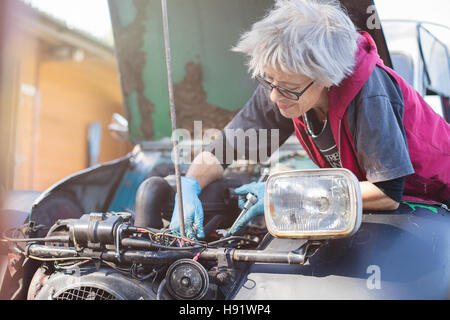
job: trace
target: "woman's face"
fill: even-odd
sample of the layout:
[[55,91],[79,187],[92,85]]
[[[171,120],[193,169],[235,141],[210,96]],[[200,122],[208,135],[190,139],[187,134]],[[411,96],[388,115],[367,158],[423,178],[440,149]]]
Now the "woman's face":
[[[318,108],[326,112],[328,108],[328,92],[326,87],[314,83],[297,101],[295,100],[289,99],[280,94],[278,90],[274,89],[270,92],[270,100],[276,104],[284,117],[292,119],[297,118],[313,108]],[[286,73],[270,67],[264,68],[265,74],[265,79],[273,84],[292,91],[299,92],[308,86],[313,80],[301,74]]]

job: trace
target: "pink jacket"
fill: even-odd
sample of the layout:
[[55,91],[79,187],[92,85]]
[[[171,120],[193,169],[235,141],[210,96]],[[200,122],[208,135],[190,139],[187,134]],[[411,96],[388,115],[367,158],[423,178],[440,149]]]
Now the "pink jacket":
[[[435,201],[442,202],[450,199],[450,126],[443,118],[436,114],[415,89],[391,69],[384,65],[378,54],[375,43],[369,34],[361,31],[361,36],[358,41],[358,49],[356,55],[356,62],[353,74],[344,79],[338,86],[333,86],[329,92],[329,118],[332,132],[340,153],[342,167],[348,169],[354,173],[360,181],[367,181],[364,170],[358,164],[356,152],[348,127],[346,113],[348,106],[361,89],[377,65],[384,69],[398,84],[402,92],[405,106],[403,122],[406,134],[410,157],[415,173],[406,177],[403,199],[413,201]],[[301,117],[293,120],[297,137],[312,160],[321,168],[330,167],[307,134]]]

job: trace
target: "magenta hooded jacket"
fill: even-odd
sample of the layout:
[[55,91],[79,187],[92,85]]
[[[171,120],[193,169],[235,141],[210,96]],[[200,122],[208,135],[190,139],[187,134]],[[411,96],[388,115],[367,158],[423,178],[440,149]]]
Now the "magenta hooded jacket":
[[[384,69],[398,84],[402,92],[404,103],[404,115],[403,120],[410,157],[415,173],[406,177],[403,200],[433,202],[444,202],[450,199],[450,126],[442,117],[435,113],[416,90],[391,69],[385,66],[380,58],[374,41],[368,33],[361,32],[355,57],[356,61],[353,73],[347,77],[337,86],[331,87],[329,93],[329,119],[333,136],[337,144],[340,155],[342,167],[351,170],[361,182],[367,180],[364,170],[358,165],[357,154],[348,127],[346,113],[348,106],[358,93],[374,70],[376,65]],[[298,139],[314,163],[321,168],[326,168],[330,167],[307,133],[301,116],[293,120],[296,134]]]

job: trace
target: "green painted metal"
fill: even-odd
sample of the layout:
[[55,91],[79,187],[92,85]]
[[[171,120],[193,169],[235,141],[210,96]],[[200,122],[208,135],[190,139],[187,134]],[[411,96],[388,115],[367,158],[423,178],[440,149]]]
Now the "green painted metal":
[[114,0],[114,3],[117,8],[117,12],[119,19],[120,27],[125,27],[133,23],[136,18],[137,12],[137,8],[132,5],[132,2],[128,1],[118,0]]
[[[177,113],[177,126],[182,128],[187,122],[192,124],[194,120],[202,120],[210,128],[221,129],[232,117],[237,110],[243,107],[257,85],[248,75],[244,56],[230,51],[237,42],[241,34],[246,31],[273,6],[274,0],[167,0],[168,9],[173,75]],[[132,142],[137,143],[147,140],[158,140],[171,134],[168,91],[163,32],[161,0],[109,0],[122,87],[130,128],[130,135]],[[373,4],[373,0],[339,0],[347,9],[357,27],[370,33],[376,42],[380,55],[387,66],[391,66],[390,59],[382,29],[367,29],[367,20],[374,17],[366,10]],[[186,67],[194,65],[196,70],[188,72]]]
[[[173,75],[174,84],[180,83],[186,78],[186,64],[193,63],[201,66],[202,76],[201,86],[207,95],[207,103],[224,110],[236,111],[242,107],[251,95],[256,85],[249,77],[245,63],[245,57],[230,50],[237,42],[241,34],[245,31],[273,5],[273,0],[169,0],[168,5]],[[129,120],[131,140],[135,143],[146,140],[158,140],[171,134],[169,106],[162,26],[161,0],[109,0],[124,99]],[[202,114],[198,113],[198,120],[202,120]]]
[[130,117],[133,121],[129,127],[129,130],[130,136],[136,137],[137,136],[142,136],[142,132],[141,127],[142,119],[141,119],[139,107],[138,102],[138,95],[136,91],[132,91],[126,98],[126,103]]

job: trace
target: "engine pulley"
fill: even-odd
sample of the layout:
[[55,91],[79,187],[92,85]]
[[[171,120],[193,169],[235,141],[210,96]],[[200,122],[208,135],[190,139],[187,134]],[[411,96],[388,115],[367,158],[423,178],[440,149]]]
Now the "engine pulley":
[[208,273],[202,265],[196,261],[189,259],[180,259],[172,264],[167,271],[166,276],[166,287],[170,294],[175,298],[179,300],[198,300],[203,298],[207,292],[209,284],[209,280]]

